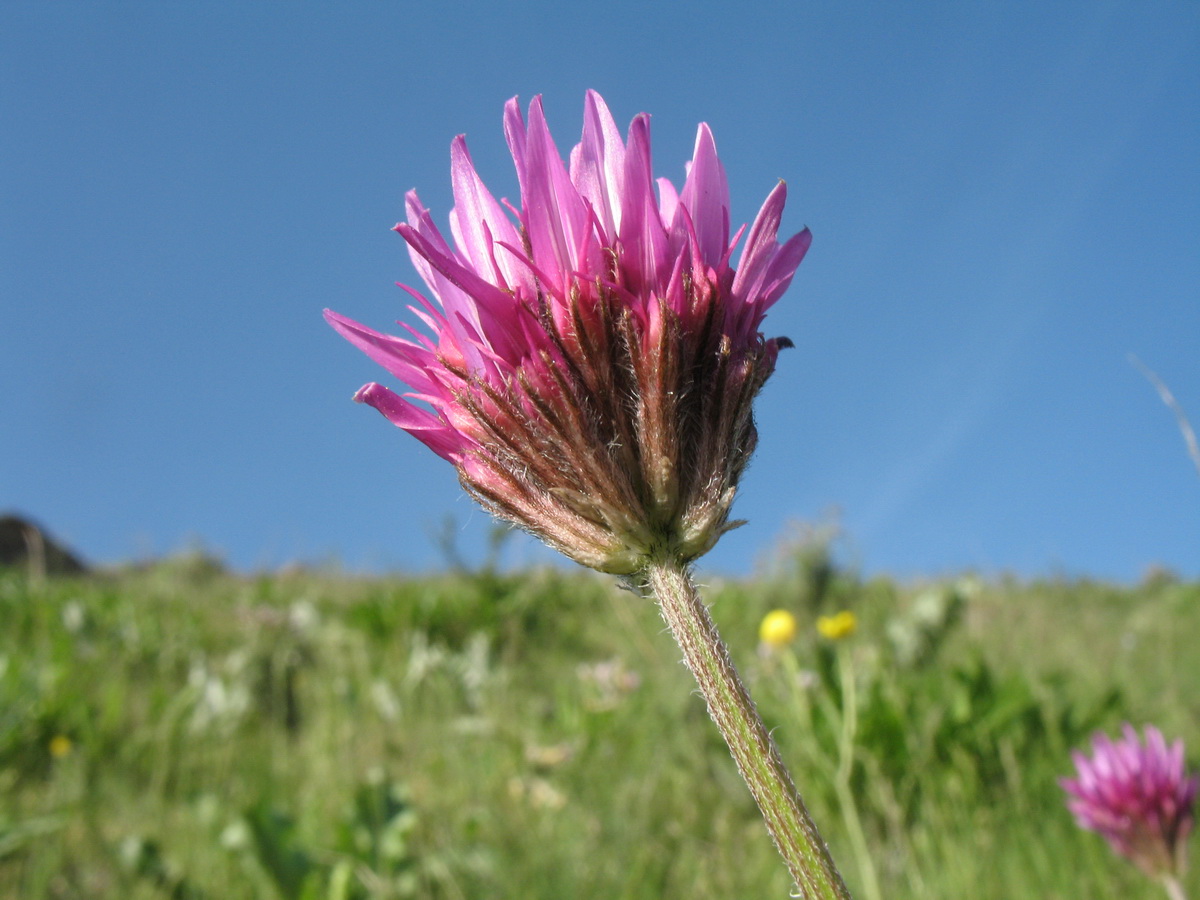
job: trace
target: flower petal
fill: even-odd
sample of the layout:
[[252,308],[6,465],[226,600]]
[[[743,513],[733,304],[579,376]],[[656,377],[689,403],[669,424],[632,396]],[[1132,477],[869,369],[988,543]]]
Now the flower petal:
[[619,237],[625,286],[635,294],[647,296],[658,292],[670,269],[667,253],[668,243],[654,195],[650,147],[649,117],[642,113],[631,122],[625,158],[624,193]]
[[698,129],[693,157],[679,202],[689,212],[703,259],[707,265],[716,267],[728,246],[730,225],[729,212],[730,203],[728,184],[724,168],[717,155],[715,143],[707,124],[702,123]]
[[522,207],[533,257],[541,269],[555,280],[556,293],[562,295],[565,291],[569,276],[578,269],[583,249],[588,239],[589,215],[564,166],[545,121],[540,97],[535,97],[530,106],[524,172],[518,172],[522,197]]
[[625,147],[608,107],[598,93],[589,89],[585,97],[583,133],[581,143],[575,147],[571,157],[571,179],[581,197],[591,205],[600,223],[608,243],[614,242],[620,229],[623,188]]
[[394,424],[415,437],[444,459],[453,463],[457,461],[468,446],[462,435],[433,414],[411,403],[384,386],[374,383],[367,383],[355,394],[354,401],[372,406]]
[[355,346],[397,378],[416,389],[427,392],[440,392],[440,383],[431,378],[430,371],[439,366],[435,355],[426,348],[394,336],[382,334],[326,308],[323,315],[332,327]]
[[450,214],[452,232],[460,253],[473,269],[497,287],[508,290],[518,284],[527,273],[514,263],[510,254],[504,253],[497,258],[494,247],[498,243],[520,244],[519,234],[503,209],[483,183],[472,163],[464,137],[460,135],[451,144],[451,171],[455,205]]

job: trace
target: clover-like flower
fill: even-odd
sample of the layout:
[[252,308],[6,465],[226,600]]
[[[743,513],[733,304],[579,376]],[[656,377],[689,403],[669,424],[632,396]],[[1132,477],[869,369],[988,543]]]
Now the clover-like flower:
[[461,135],[450,146],[455,205],[450,215],[451,244],[413,191],[407,195],[407,223],[396,225],[433,300],[407,287],[416,304],[409,307],[430,333],[405,325],[409,338],[385,335],[327,310],[332,326],[412,390],[402,395],[373,382],[355,394],[455,466],[462,484],[482,505],[586,566],[622,575],[639,573],[651,557],[688,562],[708,551],[727,529],[734,492],[756,442],[751,402],[771,374],[786,338],[765,339],[759,330],[767,310],[785,292],[812,239],[806,228],[782,244],[776,240],[787,189],[781,181],[770,194],[749,230],[736,270],[730,260],[742,230],[731,238],[729,188],[710,130],[701,123],[683,189],[652,175],[648,115],[635,116],[624,142],[599,94],[587,92],[581,141],[563,163],[535,97],[525,122],[515,98],[505,107],[504,128],[521,187],[519,209],[497,201],[482,183]]
[[1182,739],[1168,746],[1159,729],[1147,725],[1143,745],[1133,727],[1126,722],[1122,727],[1123,737],[1114,741],[1102,733],[1094,736],[1091,757],[1075,750],[1072,755],[1078,776],[1059,780],[1069,797],[1068,806],[1080,827],[1101,834],[1115,852],[1130,860],[1151,877],[1160,878],[1181,875],[1185,864],[1184,844],[1193,824],[1193,804],[1200,778],[1186,774]]

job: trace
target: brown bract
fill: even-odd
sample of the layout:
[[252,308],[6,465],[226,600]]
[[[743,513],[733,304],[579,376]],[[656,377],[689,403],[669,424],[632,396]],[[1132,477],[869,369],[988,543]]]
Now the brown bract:
[[738,349],[720,327],[725,314],[716,286],[706,285],[707,309],[698,329],[684,330],[679,316],[659,301],[655,325],[649,328],[600,283],[588,288],[595,301],[587,303],[576,287],[569,327],[564,333],[546,314],[540,318],[556,352],[541,351],[500,388],[461,372],[464,388],[457,399],[477,425],[472,435],[479,444],[458,466],[462,485],[491,512],[532,533],[583,565],[624,576],[640,571],[648,558],[695,559],[708,551],[722,534],[742,523],[728,520],[736,488],[757,441],[751,403],[773,370],[778,347],[791,345],[787,339],[758,340]]

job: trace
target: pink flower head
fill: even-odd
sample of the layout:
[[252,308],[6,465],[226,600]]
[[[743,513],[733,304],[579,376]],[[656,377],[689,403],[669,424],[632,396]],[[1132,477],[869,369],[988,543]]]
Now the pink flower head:
[[750,403],[771,373],[786,338],[765,339],[759,330],[766,312],[787,288],[812,239],[807,228],[782,244],[776,240],[786,194],[783,182],[771,192],[751,227],[736,270],[730,260],[742,230],[731,238],[728,185],[709,127],[701,123],[683,190],[652,176],[648,115],[635,116],[624,142],[599,94],[586,93],[582,138],[564,164],[547,128],[540,98],[533,99],[526,122],[514,97],[505,107],[504,128],[522,195],[519,209],[495,199],[476,172],[462,135],[451,144],[451,174],[455,203],[449,217],[452,242],[445,238],[413,190],[407,196],[407,222],[396,226],[433,300],[406,286],[416,303],[409,308],[431,334],[402,323],[406,338],[382,334],[328,310],[325,315],[334,328],[412,390],[400,396],[373,382],[355,394],[455,466],[464,487],[493,513],[529,531],[580,563],[608,572],[633,575],[654,554],[690,561],[708,550],[726,529],[733,494],[756,441]]
[[1184,866],[1184,845],[1193,823],[1192,808],[1198,785],[1198,778],[1185,773],[1183,742],[1177,739],[1169,748],[1158,728],[1146,726],[1144,746],[1130,723],[1123,726],[1123,738],[1113,741],[1103,734],[1095,735],[1091,759],[1077,750],[1072,755],[1078,777],[1059,781],[1070,796],[1068,806],[1080,827],[1102,834],[1116,853],[1128,858],[1153,877],[1181,873]]

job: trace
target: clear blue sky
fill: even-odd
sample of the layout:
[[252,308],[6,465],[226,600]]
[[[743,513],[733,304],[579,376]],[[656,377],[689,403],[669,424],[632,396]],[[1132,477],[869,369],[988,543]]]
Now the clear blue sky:
[[[967,570],[1135,579],[1154,562],[1200,576],[1200,484],[1170,412],[1126,358],[1131,351],[1162,376],[1200,427],[1200,3],[1186,2],[644,4],[640,3],[114,3],[61,1],[7,6],[0,50],[0,506],[31,514],[93,561],[114,562],[177,550],[198,539],[241,569],[338,559],[351,569],[432,568],[443,562],[428,534],[454,515],[465,553],[479,553],[490,521],[463,496],[450,467],[350,395],[385,374],[331,331],[319,315],[325,306],[386,330],[407,302],[394,282],[419,282],[392,224],[403,217],[402,192],[415,186],[443,225],[450,206],[448,145],[465,131],[478,167],[497,194],[517,194],[500,127],[504,100],[541,93],[562,150],[578,140],[584,89],[599,89],[623,127],[640,110],[652,113],[656,172],[680,181],[698,121],[711,124],[730,179],[736,221],[749,220],[778,177],[790,183],[785,229],[812,227],[815,245],[765,327],[794,340],[758,405],[761,442],[734,513],[751,521],[704,560],[707,570],[747,573],[793,522],[839,510],[851,561],[869,572],[936,575]],[[516,561],[547,558],[520,541],[509,550]]]

